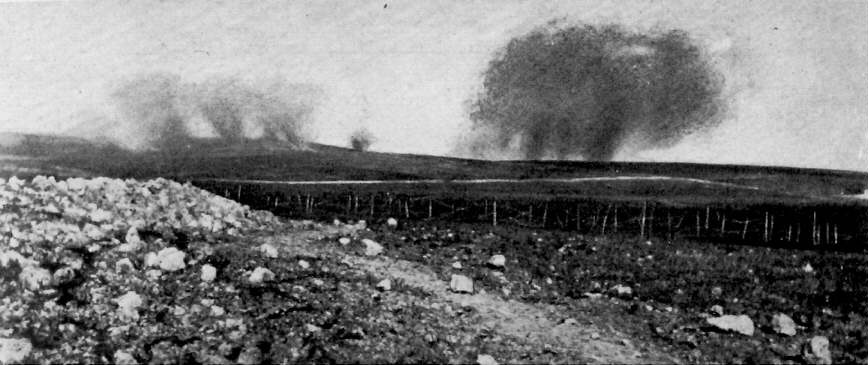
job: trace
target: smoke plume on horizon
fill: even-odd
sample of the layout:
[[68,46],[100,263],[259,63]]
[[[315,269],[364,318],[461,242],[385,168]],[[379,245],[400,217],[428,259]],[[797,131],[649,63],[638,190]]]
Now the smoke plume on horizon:
[[564,159],[610,160],[627,145],[638,150],[672,146],[689,134],[715,127],[720,123],[725,107],[721,96],[723,77],[711,67],[702,51],[685,32],[677,30],[649,33],[631,33],[616,25],[600,26],[576,26],[563,29],[541,28],[510,41],[489,64],[483,76],[483,89],[471,106],[471,118],[475,129],[470,141],[470,150],[477,155],[512,154],[527,159],[557,158]]

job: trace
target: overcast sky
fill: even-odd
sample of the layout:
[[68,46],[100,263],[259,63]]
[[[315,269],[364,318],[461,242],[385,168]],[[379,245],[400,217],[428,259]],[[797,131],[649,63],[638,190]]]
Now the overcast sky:
[[622,152],[617,159],[789,165],[868,170],[868,1],[554,1],[340,1],[244,2],[240,1],[0,3],[0,131],[54,132],[72,127],[89,116],[110,113],[109,94],[120,79],[152,72],[170,72],[191,83],[215,77],[236,77],[255,82],[273,79],[318,85],[323,91],[323,99],[317,107],[312,128],[315,141],[345,146],[349,132],[363,126],[377,137],[374,150],[432,154],[454,154],[456,141],[469,127],[467,103],[479,90],[485,65],[505,42],[557,18],[563,24],[619,24],[636,31],[677,28],[685,30],[709,52],[716,67],[726,78],[730,110],[724,125],[706,134],[691,136],[677,146],[663,150]]

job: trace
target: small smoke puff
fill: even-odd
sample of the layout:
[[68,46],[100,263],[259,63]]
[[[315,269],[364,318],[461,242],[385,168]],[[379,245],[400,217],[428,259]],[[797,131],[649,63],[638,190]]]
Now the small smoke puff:
[[350,147],[355,150],[360,151],[364,151],[368,150],[370,146],[374,141],[374,137],[368,130],[363,128],[355,131],[350,137]]

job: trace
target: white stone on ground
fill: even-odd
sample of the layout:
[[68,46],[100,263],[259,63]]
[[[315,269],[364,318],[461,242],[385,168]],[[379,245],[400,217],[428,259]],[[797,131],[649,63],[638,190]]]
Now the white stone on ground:
[[488,265],[489,265],[496,268],[501,268],[505,267],[506,261],[506,259],[504,255],[503,255],[497,254],[499,255],[492,255],[488,261]]
[[157,253],[157,259],[158,265],[162,270],[170,272],[180,270],[185,268],[185,264],[184,259],[186,255],[183,251],[181,251],[174,247],[168,247],[161,250]]
[[398,221],[394,218],[388,218],[387,221],[387,226],[391,227],[392,228],[396,228],[398,225]]
[[249,282],[255,284],[261,283],[267,281],[274,280],[274,273],[267,269],[260,267],[256,267],[250,275],[248,279]]
[[392,283],[390,279],[384,279],[382,280],[376,284],[376,288],[382,291],[390,291],[392,287]]
[[461,263],[457,261],[452,263],[451,267],[455,269],[462,269],[463,267]]
[[121,319],[134,321],[139,319],[139,315],[137,309],[139,307],[144,303],[142,299],[135,291],[129,291],[121,296],[114,299],[118,306],[118,314]]
[[206,264],[202,266],[201,271],[201,280],[207,282],[209,282],[213,281],[216,277],[216,269],[213,265]]
[[259,249],[265,257],[270,258],[277,258],[279,254],[277,248],[270,244],[266,243],[260,246]]
[[115,263],[115,270],[118,271],[128,270],[131,271],[135,269],[133,264],[129,258],[123,258]]
[[832,360],[831,353],[829,348],[830,344],[828,338],[824,336],[814,336],[806,343],[803,352],[803,354],[806,359],[810,363],[825,365],[832,364]]
[[627,299],[632,298],[633,294],[632,288],[628,286],[619,284],[614,286],[610,289],[610,294],[611,294],[617,297]]
[[342,245],[346,245],[350,243],[351,243],[351,239],[347,237],[342,237],[337,241]]
[[724,316],[708,318],[706,320],[709,324],[720,330],[739,333],[744,335],[751,336],[754,334],[755,329],[753,321],[746,315],[722,315]]
[[498,362],[490,355],[485,354],[481,354],[477,356],[477,360],[476,361],[478,365],[498,365]]
[[724,313],[724,308],[720,305],[714,305],[709,309],[710,313],[715,315],[718,316],[722,316]]
[[52,277],[49,270],[42,268],[28,265],[23,267],[19,275],[19,279],[24,287],[31,291],[38,291],[42,286],[50,283]]
[[118,365],[129,365],[138,364],[134,357],[129,353],[125,351],[121,350],[117,350],[113,355],[114,359],[114,363]]
[[299,259],[298,264],[302,269],[306,269],[305,270],[310,268],[310,264],[305,260],[300,260]]
[[774,315],[771,322],[773,330],[778,334],[782,334],[788,336],[794,336],[796,333],[796,327],[795,323],[792,318],[785,314],[779,313]]
[[453,292],[460,293],[473,293],[473,283],[472,279],[462,275],[458,275],[452,274],[450,284],[450,288]]
[[362,242],[365,246],[365,256],[374,256],[378,255],[383,252],[383,247],[377,242],[370,239],[362,239]]
[[32,350],[32,344],[28,339],[20,338],[0,338],[0,363],[6,364],[17,363],[22,361],[29,355]]
[[802,269],[802,270],[807,273],[812,273],[814,270],[810,263],[806,263]]

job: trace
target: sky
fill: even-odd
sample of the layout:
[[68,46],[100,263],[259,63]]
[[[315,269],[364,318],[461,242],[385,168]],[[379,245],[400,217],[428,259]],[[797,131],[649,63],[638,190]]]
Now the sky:
[[718,128],[688,137],[670,148],[640,151],[625,147],[616,160],[757,164],[846,169],[868,171],[868,1],[563,1],[457,1],[200,1],[0,2],[0,131],[55,133],[75,128],[97,116],[118,117],[109,96],[121,80],[149,73],[171,73],[192,84],[214,78],[237,78],[254,84],[275,81],[313,85],[322,90],[308,131],[313,141],[346,146],[350,133],[364,127],[375,137],[374,151],[463,156],[458,142],[469,132],[468,104],[480,91],[485,66],[508,41],[556,19],[562,25],[619,23],[629,30],[682,29],[706,50],[715,68],[724,76],[728,112]]

